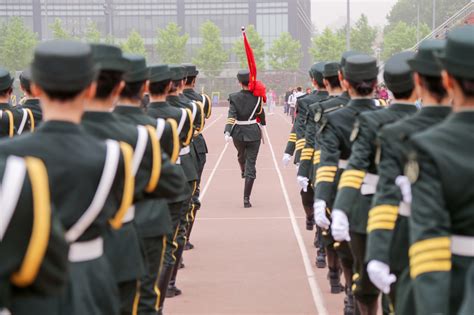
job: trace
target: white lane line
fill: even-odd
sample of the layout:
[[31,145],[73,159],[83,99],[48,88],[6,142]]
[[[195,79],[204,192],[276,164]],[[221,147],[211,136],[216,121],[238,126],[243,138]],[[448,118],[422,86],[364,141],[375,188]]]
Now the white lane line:
[[200,197],[201,203],[204,198],[205,195],[216,172],[218,167],[220,164],[227,149],[229,145],[229,143],[226,143],[210,175],[209,176],[203,189],[201,192]]
[[287,117],[286,117],[280,113],[278,113],[279,116],[284,119],[285,123],[290,124],[288,125],[292,125],[291,121],[288,120]]
[[318,285],[316,281],[315,275],[312,269],[310,258],[304,243],[303,238],[296,219],[295,213],[292,207],[285,184],[282,175],[280,171],[271,141],[266,128],[265,129],[265,133],[272,156],[276,171],[279,178],[280,183],[284,198],[286,202],[289,215],[292,225],[293,229],[301,254],[306,272],[307,277],[310,288],[315,306],[319,315],[328,315],[328,312],[325,306],[324,301],[321,290]]
[[[210,221],[217,220],[268,220],[279,219],[283,219],[287,220],[292,218],[288,216],[283,216],[281,217],[213,217],[215,218],[209,217],[200,217],[196,218],[197,221],[201,220],[205,221],[206,220]],[[301,217],[296,217],[296,219],[304,219],[304,217],[300,216]]]
[[219,120],[223,115],[224,114],[220,114],[220,115],[207,125],[205,127],[203,131],[204,133],[207,130]]

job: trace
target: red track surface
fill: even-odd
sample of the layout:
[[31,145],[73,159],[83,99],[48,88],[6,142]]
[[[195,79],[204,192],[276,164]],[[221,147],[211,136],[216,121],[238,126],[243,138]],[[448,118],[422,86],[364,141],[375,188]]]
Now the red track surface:
[[[267,136],[261,148],[257,163],[257,178],[251,200],[254,208],[243,209],[243,184],[236,158],[236,151],[231,142],[227,147],[222,136],[227,113],[225,108],[214,109],[213,118],[208,122],[204,134],[210,150],[202,184],[202,206],[195,224],[191,241],[196,248],[184,254],[185,269],[180,270],[176,283],[183,292],[181,296],[165,300],[165,314],[342,314],[344,294],[331,295],[329,291],[329,285],[326,279],[327,269],[317,269],[314,265],[316,251],[313,245],[314,232],[305,231],[304,215],[297,186],[294,166],[282,167],[281,160],[291,126],[289,118],[281,113],[281,108],[277,108],[275,114],[267,117]],[[281,173],[281,181],[270,149],[273,148],[278,168]],[[285,190],[289,198],[285,200]]]

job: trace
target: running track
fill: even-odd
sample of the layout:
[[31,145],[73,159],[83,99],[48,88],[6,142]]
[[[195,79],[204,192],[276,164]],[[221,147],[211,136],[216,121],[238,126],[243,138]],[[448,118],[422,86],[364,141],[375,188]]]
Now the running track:
[[329,285],[326,279],[327,269],[317,269],[314,265],[316,251],[313,245],[314,232],[305,231],[304,212],[301,205],[295,174],[296,168],[292,165],[285,168],[280,164],[291,126],[289,117],[283,115],[281,108],[276,108],[276,114],[267,117],[267,129],[257,162],[257,178],[251,200],[253,208],[243,209],[243,184],[236,158],[236,151],[231,142],[227,146],[222,135],[227,115],[227,108],[216,108],[203,133],[210,149],[201,187],[202,206],[193,230],[191,241],[196,247],[184,253],[185,268],[178,273],[177,285],[184,292],[181,296],[165,300],[165,313],[173,315],[182,314],[314,314],[324,315],[342,314],[344,294],[330,295]]

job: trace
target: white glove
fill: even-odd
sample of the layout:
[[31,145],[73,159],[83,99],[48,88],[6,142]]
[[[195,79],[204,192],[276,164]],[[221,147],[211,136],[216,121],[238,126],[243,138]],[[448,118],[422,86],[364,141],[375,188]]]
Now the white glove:
[[403,197],[403,201],[408,204],[411,204],[412,200],[411,184],[409,180],[406,176],[397,176],[396,181],[396,185],[399,186]]
[[232,140],[232,136],[231,138],[230,133],[226,132],[225,135],[225,142],[227,143]]
[[290,161],[292,156],[290,154],[284,153],[282,160],[284,167],[288,166],[288,165]]
[[314,211],[315,223],[320,227],[326,230],[329,229],[330,223],[330,222],[326,215],[326,201],[317,199],[314,203],[313,208],[314,206]]
[[307,192],[308,185],[309,183],[309,179],[306,177],[301,176],[297,176],[297,182],[300,187],[303,191],[303,192]]
[[367,266],[367,271],[370,279],[373,284],[380,290],[387,295],[390,291],[390,285],[396,281],[396,276],[390,273],[390,269],[388,265],[380,261],[376,260],[371,260]]
[[349,224],[347,215],[341,210],[337,209],[333,209],[331,217],[332,217],[332,222],[331,229],[333,237],[336,241],[350,241],[349,228]]

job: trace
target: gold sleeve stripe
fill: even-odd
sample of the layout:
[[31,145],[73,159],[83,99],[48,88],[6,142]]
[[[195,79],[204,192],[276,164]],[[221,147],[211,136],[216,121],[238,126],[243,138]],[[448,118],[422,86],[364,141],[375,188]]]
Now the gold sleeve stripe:
[[305,154],[303,153],[307,153],[313,155],[314,153],[314,149],[312,148],[304,148],[302,153]]
[[390,218],[386,220],[385,219],[375,220],[369,221],[367,227],[367,232],[369,233],[375,230],[393,230],[395,227],[395,223],[393,220],[392,222]]
[[19,270],[11,275],[11,282],[17,286],[24,287],[33,283],[38,273],[48,246],[51,228],[51,208],[48,175],[45,167],[42,161],[36,158],[26,157],[25,160],[31,184],[33,203],[33,225],[29,243],[26,252]]
[[171,126],[172,133],[173,139],[172,138],[173,144],[173,151],[171,157],[170,157],[172,162],[175,164],[179,156],[179,152],[180,148],[179,143],[179,135],[177,129],[177,124],[175,120],[170,118],[168,118],[167,121]]
[[35,128],[35,121],[34,116],[31,110],[32,109],[26,109],[27,112],[30,120],[30,132],[34,132]]
[[424,251],[428,251],[433,250],[450,248],[451,244],[451,241],[449,237],[435,237],[437,238],[432,238],[420,241],[417,242],[412,245],[409,250],[409,257],[413,257]]
[[9,136],[10,138],[14,136],[14,118],[12,112],[9,110],[5,110],[6,114],[7,113],[9,120]]
[[122,225],[122,220],[131,205],[132,205],[135,186],[135,179],[133,175],[132,170],[133,148],[128,144],[120,141],[120,148],[122,152],[124,163],[124,186],[121,204],[116,214],[113,218],[109,220],[109,224],[115,229],[119,229]]
[[155,190],[158,184],[160,178],[161,172],[162,159],[161,152],[160,144],[156,134],[156,130],[150,126],[146,126],[148,131],[152,147],[152,155],[153,159],[152,164],[152,168],[149,181],[145,189],[146,192],[151,192]]
[[363,179],[365,175],[365,172],[356,170],[347,170],[342,173],[342,174],[340,182],[337,189],[341,189],[346,187],[349,188],[360,189],[362,185]]
[[373,208],[369,211],[369,218],[377,216],[381,214],[397,215],[398,213],[398,206],[386,205],[381,205]]
[[337,171],[338,167],[336,166],[322,166],[318,169],[318,173],[328,171],[334,172],[335,173]]
[[349,176],[357,178],[360,178],[362,181],[365,176],[366,172],[357,170],[346,170],[342,175],[342,177]]
[[288,142],[293,143],[295,143],[297,141],[290,139],[289,138]]
[[418,255],[410,259],[410,264],[412,267],[416,267],[422,264],[428,263],[433,261],[436,260],[446,260],[450,261],[451,259],[451,253],[450,249],[440,249],[442,250],[437,250],[425,252]]
[[331,171],[325,170],[319,171],[319,170],[318,168],[317,176],[328,176],[335,177],[336,173],[335,171]]
[[300,159],[302,161],[311,161],[312,158],[307,156],[301,156]]
[[316,183],[325,182],[333,183],[334,182],[334,178],[332,177],[317,177],[316,179]]
[[191,111],[188,109],[186,109],[187,115],[188,115],[189,123],[189,128],[188,132],[187,137],[184,144],[186,146],[190,144],[193,134],[193,120]]
[[301,143],[305,144],[306,142],[305,138],[304,138],[297,140],[297,144],[301,144]]
[[450,260],[448,261],[444,260],[442,261],[432,261],[417,267],[410,267],[410,275],[412,279],[414,279],[420,275],[425,273],[434,272],[448,272],[451,270],[452,264]]
[[320,163],[320,158],[316,157],[314,157],[313,160],[313,164],[316,165]]

